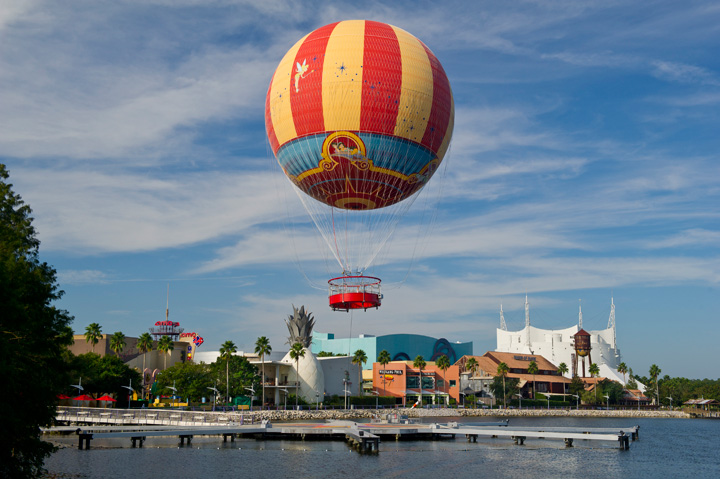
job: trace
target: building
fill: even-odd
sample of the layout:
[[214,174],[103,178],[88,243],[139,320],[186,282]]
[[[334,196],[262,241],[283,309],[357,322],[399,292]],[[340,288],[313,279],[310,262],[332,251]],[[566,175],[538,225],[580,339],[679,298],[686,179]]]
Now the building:
[[[501,324],[497,331],[497,340],[496,351],[521,355],[539,355],[556,365],[564,363],[568,366],[568,372],[564,375],[570,378],[575,374],[582,376],[582,371],[572,371],[575,363],[575,349],[574,338],[577,333],[583,329],[581,308],[580,307],[578,324],[561,330],[551,330],[536,328],[530,324],[529,304],[526,297],[525,304],[525,327],[518,331],[508,331],[501,306]],[[622,373],[618,373],[617,368],[622,360],[616,339],[615,314],[614,302],[611,298],[611,310],[607,329],[587,331],[590,335],[591,355],[592,362],[597,364],[600,370],[600,375],[624,384]]]
[[[556,366],[541,355],[529,355],[491,351],[486,353],[482,356],[464,356],[455,364],[459,367],[460,389],[464,396],[473,395],[486,403],[490,403],[493,397],[489,387],[497,375],[497,370],[500,363],[506,363],[509,370],[506,378],[517,378],[519,382],[520,394],[526,398],[532,398],[533,391],[549,395],[565,395],[571,380],[559,374]],[[539,369],[535,375],[528,373],[529,364],[534,361]],[[467,366],[467,362],[472,357],[477,363],[477,367],[471,371]]]
[[362,334],[354,338],[342,338],[336,339],[333,333],[314,333],[312,343],[312,352],[317,355],[322,351],[352,356],[359,349],[363,350],[368,358],[368,362],[364,365],[364,369],[373,370],[373,361],[377,358],[379,351],[388,350],[393,361],[413,361],[418,355],[423,357],[427,363],[435,360],[442,355],[446,355],[452,364],[465,355],[473,355],[473,342],[451,342],[443,338],[436,338],[414,334],[394,334],[377,336]]
[[460,394],[458,383],[458,366],[454,365],[444,371],[433,362],[426,361],[426,367],[421,371],[413,366],[413,361],[393,361],[384,366],[376,362],[372,364],[372,381],[373,391],[380,396],[395,396],[399,404],[410,406],[416,403],[420,397],[422,384],[422,395],[424,403],[448,405],[451,397],[457,400]]

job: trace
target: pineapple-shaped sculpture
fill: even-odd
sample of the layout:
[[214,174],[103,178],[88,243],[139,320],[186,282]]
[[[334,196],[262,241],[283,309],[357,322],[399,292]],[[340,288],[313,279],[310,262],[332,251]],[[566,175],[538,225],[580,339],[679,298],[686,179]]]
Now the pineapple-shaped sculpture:
[[310,313],[306,313],[304,306],[301,306],[299,310],[293,306],[293,314],[288,316],[286,323],[290,334],[288,342],[291,346],[296,343],[300,343],[305,348],[310,347],[312,340],[312,329],[315,323],[314,319]]
[[295,370],[288,379],[292,381],[299,381],[298,395],[304,397],[306,401],[311,403],[316,401],[316,393],[321,401],[324,394],[324,375],[321,365],[309,349],[312,341],[312,329],[315,323],[313,316],[302,306],[298,309],[293,306],[293,314],[288,316],[286,323],[290,334],[288,342],[291,346],[296,343],[300,343],[305,350],[305,355],[299,358],[297,363],[290,356],[288,352],[282,361],[290,363]]

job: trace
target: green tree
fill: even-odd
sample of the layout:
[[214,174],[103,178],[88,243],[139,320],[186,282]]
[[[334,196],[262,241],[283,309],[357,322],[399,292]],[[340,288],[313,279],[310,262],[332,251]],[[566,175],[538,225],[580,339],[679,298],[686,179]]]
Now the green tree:
[[532,375],[533,377],[533,399],[536,399],[535,384],[535,376],[539,371],[536,361],[535,362],[534,360],[529,363],[528,368],[528,373]]
[[206,364],[187,361],[177,363],[171,367],[166,369],[159,374],[154,389],[160,393],[171,395],[172,391],[168,387],[174,384],[177,390],[177,394],[182,397],[197,401],[206,396],[208,392],[207,388],[213,386],[213,381],[210,369]]
[[298,406],[297,401],[299,390],[299,362],[300,358],[305,357],[305,350],[300,342],[295,342],[292,346],[289,352],[290,357],[296,362],[296,407]]
[[623,374],[623,384],[627,384],[626,377],[626,373],[628,372],[628,368],[626,364],[627,363],[621,362],[617,367],[617,371],[622,374]]
[[127,344],[125,335],[119,331],[113,334],[110,338],[110,349],[119,357],[120,353],[122,352]]
[[[565,362],[561,362],[558,367],[557,372],[562,376],[564,376],[567,372],[568,374],[568,367]],[[565,400],[565,386],[563,383],[563,403]]]
[[489,388],[493,395],[496,398],[502,395],[504,398],[511,397],[519,392],[519,378],[508,378],[505,376],[496,375],[493,379],[492,383],[490,384]]
[[478,363],[475,357],[470,357],[465,364],[466,369],[471,371],[471,375],[474,376],[476,373],[478,367]]
[[146,353],[152,350],[154,342],[152,337],[147,331],[139,336],[138,340],[137,345],[138,350],[143,353],[142,383],[143,391],[143,400],[146,396],[146,379],[145,375],[146,363]]
[[5,166],[0,163],[0,303],[1,307],[0,318],[0,375],[8,387],[0,397],[0,409],[3,417],[0,438],[0,478],[21,478],[36,477],[43,473],[43,461],[54,449],[53,445],[41,440],[40,427],[50,426],[56,414],[57,396],[71,382],[64,356],[67,346],[72,343],[72,331],[69,326],[73,318],[67,312],[52,305],[64,295],[56,283],[56,271],[49,265],[39,260],[39,241],[32,223],[31,208],[23,202],[22,198],[13,192]]
[[414,360],[413,367],[419,370],[419,380],[420,394],[418,403],[421,408],[423,404],[422,397],[422,372],[426,366],[426,362],[422,356],[418,355]]
[[127,390],[122,386],[128,386],[131,382],[136,385],[140,383],[140,373],[126,365],[119,357],[112,355],[101,356],[92,352],[75,356],[68,352],[70,357],[67,361],[70,369],[71,377],[82,377],[84,393],[92,395],[108,393],[114,393],[123,403],[127,395]]
[[[387,350],[383,350],[378,354],[377,361],[377,362],[381,364],[383,368],[384,369],[385,369],[388,363],[391,362],[391,357],[388,351]],[[386,374],[383,374],[383,389],[385,394],[387,394],[386,387],[385,378]]]
[[497,376],[501,377],[503,382],[503,404],[504,408],[508,407],[506,406],[506,390],[505,379],[509,371],[509,366],[504,362],[498,363],[497,372]]
[[261,381],[262,385],[262,389],[261,410],[264,405],[265,401],[265,384],[266,380],[265,373],[264,362],[265,356],[272,352],[272,348],[267,337],[263,336],[257,339],[255,345],[255,353],[260,355],[262,364],[262,374]]
[[446,376],[447,371],[451,365],[448,356],[442,355],[437,358],[436,362],[436,366],[443,371],[443,376],[446,392],[448,391],[447,385],[448,383]]
[[[229,360],[229,373],[231,380],[229,393],[230,397],[245,396],[249,395],[247,388],[251,388],[259,392],[261,379],[259,373],[259,368],[251,363],[244,357],[236,355],[232,355]],[[219,356],[217,360],[209,365],[210,372],[213,378],[220,378],[228,369],[228,363]]]
[[569,393],[573,395],[578,395],[579,397],[584,390],[584,383],[580,377],[576,373],[573,377],[569,386]]
[[[592,378],[596,378],[599,374],[599,368],[597,364],[592,362],[589,368],[589,372]],[[596,380],[594,389],[595,393],[595,403],[597,403],[597,395],[598,385]]]
[[232,401],[231,400],[230,396],[229,375],[229,362],[231,357],[237,352],[237,348],[233,341],[227,340],[221,346],[219,350],[220,354],[220,358],[226,361],[226,397],[228,402]]
[[649,371],[649,375],[653,380],[655,388],[656,396],[656,404],[660,405],[659,394],[659,384],[658,377],[661,373],[661,369],[655,364],[652,364]]
[[359,349],[355,351],[355,352],[351,361],[354,364],[358,365],[358,396],[363,397],[362,372],[363,366],[367,361],[367,356],[363,349]]
[[86,327],[85,334],[86,342],[92,344],[92,352],[94,352],[94,348],[97,343],[104,337],[101,330],[101,326],[97,323],[91,323]]
[[167,357],[171,354],[174,349],[174,343],[169,336],[162,336],[158,342],[158,351],[162,352],[165,355],[164,360],[164,368],[162,369],[167,369]]

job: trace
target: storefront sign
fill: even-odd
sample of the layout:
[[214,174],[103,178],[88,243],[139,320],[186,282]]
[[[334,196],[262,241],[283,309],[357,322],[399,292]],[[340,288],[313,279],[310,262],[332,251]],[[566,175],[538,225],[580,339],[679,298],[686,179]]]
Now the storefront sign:
[[380,370],[379,373],[381,375],[402,375],[404,371],[400,370]]

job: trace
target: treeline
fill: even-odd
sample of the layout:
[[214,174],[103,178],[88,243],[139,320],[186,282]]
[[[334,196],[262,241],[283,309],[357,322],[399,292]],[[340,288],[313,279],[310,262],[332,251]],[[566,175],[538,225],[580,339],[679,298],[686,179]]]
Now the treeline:
[[655,381],[652,377],[648,377],[635,375],[633,378],[646,386],[645,394],[651,397],[659,397],[660,404],[665,405],[670,405],[670,398],[672,398],[672,406],[678,406],[690,399],[700,399],[700,398],[720,400],[720,379],[690,379],[682,377],[670,377],[669,374],[657,379],[657,386]]

